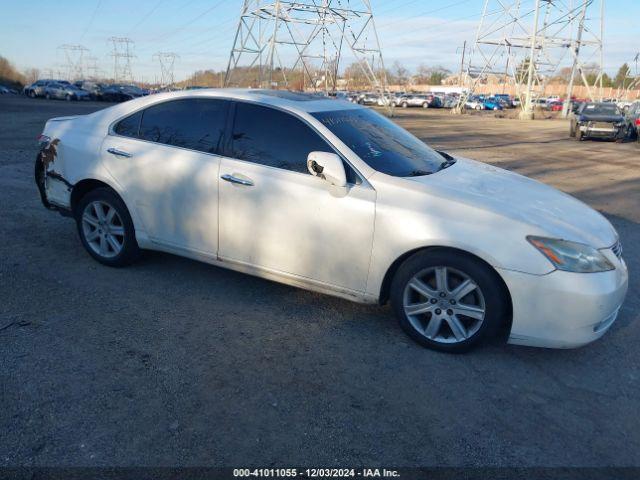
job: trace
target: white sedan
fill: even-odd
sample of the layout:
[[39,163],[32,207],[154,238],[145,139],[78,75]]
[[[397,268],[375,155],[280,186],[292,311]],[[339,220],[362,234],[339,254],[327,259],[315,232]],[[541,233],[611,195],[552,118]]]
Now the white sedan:
[[36,164],[36,179],[44,206],[76,219],[80,239],[91,257],[108,266],[124,266],[135,260],[141,249],[161,250],[289,284],[366,303],[391,303],[403,329],[421,345],[445,351],[462,351],[505,331],[511,344],[564,348],[582,346],[602,336],[614,322],[626,294],[628,275],[617,233],[602,215],[575,199],[541,183],[492,166],[438,152],[378,113],[351,103],[282,91],[248,90],[197,90],[143,97],[84,116],[56,118],[48,121],[40,138],[41,148]]

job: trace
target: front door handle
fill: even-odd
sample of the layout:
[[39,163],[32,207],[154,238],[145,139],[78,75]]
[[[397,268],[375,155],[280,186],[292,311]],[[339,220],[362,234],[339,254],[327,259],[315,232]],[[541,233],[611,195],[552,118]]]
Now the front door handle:
[[118,156],[129,158],[133,155],[129,153],[115,148],[110,148],[106,150],[108,151],[107,152],[113,155]]
[[221,176],[221,180],[222,179],[228,182],[229,182],[246,186],[253,186],[254,184],[251,180],[247,180],[239,178],[229,174],[225,174]]

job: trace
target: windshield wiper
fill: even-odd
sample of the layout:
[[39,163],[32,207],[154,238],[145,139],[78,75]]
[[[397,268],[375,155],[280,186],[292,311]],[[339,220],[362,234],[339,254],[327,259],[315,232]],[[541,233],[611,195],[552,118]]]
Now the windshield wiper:
[[438,171],[440,171],[451,166],[456,163],[456,160],[454,159],[450,159],[452,160],[446,160],[439,165]]
[[421,170],[414,170],[405,175],[405,177],[409,177],[422,176],[429,175],[433,173],[434,172],[430,172]]
[[451,166],[452,165],[456,163],[456,161],[454,157],[445,152],[441,151],[436,151],[446,160],[440,164],[438,170],[436,171],[440,171]]

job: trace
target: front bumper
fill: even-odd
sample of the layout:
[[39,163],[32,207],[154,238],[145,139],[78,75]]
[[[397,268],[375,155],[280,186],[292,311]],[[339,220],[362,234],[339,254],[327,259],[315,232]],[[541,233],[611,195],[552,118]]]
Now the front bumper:
[[610,127],[604,127],[584,125],[580,125],[579,129],[585,137],[612,138],[616,138],[621,134],[622,129],[613,125]]
[[616,267],[613,271],[586,274],[557,271],[544,275],[535,275],[498,269],[512,296],[513,312],[512,326],[508,343],[531,346],[554,348],[573,348],[583,346],[600,338],[614,322],[625,297],[628,286],[628,273],[626,265],[623,260],[618,260],[612,252],[606,255]]

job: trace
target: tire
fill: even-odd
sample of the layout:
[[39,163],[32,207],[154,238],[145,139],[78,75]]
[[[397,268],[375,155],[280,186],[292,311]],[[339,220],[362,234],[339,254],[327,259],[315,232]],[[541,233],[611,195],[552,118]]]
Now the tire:
[[[500,326],[504,323],[509,310],[507,296],[497,274],[481,261],[471,256],[446,249],[433,249],[419,252],[410,257],[400,266],[393,279],[390,294],[391,304],[402,328],[413,340],[425,347],[436,350],[453,353],[466,352],[483,341],[496,335]],[[431,310],[428,312],[418,312],[410,317],[405,310],[406,305],[415,306],[420,305]],[[476,287],[457,297],[454,292],[465,280],[469,281],[468,285]],[[437,272],[444,272],[446,286],[443,290],[439,290],[435,278]],[[409,284],[416,284],[415,279],[421,279],[422,284],[416,285],[429,287],[428,296],[422,294]],[[482,318],[473,318],[461,313],[466,311],[476,316],[480,315],[482,309]],[[428,332],[430,325],[435,328]]]
[[45,94],[45,99],[48,100],[52,99],[51,98],[50,94],[48,93]]
[[475,108],[475,110],[479,111],[483,109],[481,105],[477,105],[473,108]]
[[36,97],[35,91],[32,90],[31,92],[30,90],[28,96],[33,99],[37,98]]
[[575,136],[575,140],[578,141],[582,141],[585,139],[584,134],[578,127],[576,130]]
[[429,108],[429,104],[425,102],[426,103],[423,103],[422,107],[425,109]]
[[[113,267],[121,267],[131,264],[138,258],[140,250],[136,240],[134,226],[127,208],[121,198],[112,190],[104,186],[90,191],[79,201],[74,213],[81,242],[89,254],[96,260],[105,265]],[[105,206],[112,208],[115,212],[112,218],[112,224],[108,226],[104,219],[100,220],[101,216],[96,209],[96,203],[102,206],[103,217],[108,216],[109,212]],[[112,240],[121,247],[117,250],[115,249]],[[114,234],[103,233],[105,228]],[[97,240],[90,237],[97,232]],[[88,221],[87,214],[91,216],[90,222]]]
[[69,102],[72,100],[72,96],[68,94],[65,96],[65,100]]
[[408,103],[406,102],[404,102],[401,104],[402,108],[408,108]]

